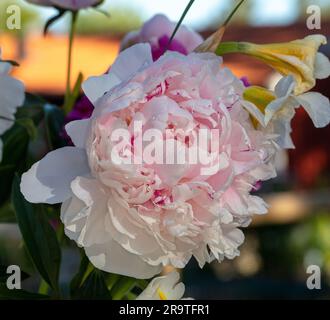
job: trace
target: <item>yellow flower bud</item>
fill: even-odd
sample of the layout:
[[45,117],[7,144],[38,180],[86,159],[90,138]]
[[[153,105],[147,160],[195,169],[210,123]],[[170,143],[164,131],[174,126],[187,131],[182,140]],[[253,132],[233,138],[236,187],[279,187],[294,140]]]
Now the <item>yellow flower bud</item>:
[[322,79],[327,78],[330,74],[330,64],[329,59],[322,54],[318,52],[319,48],[322,44],[326,44],[326,38],[322,35],[311,35],[299,40],[283,43],[267,44],[261,45],[245,42],[229,42],[220,44],[215,53],[219,55],[236,52],[243,53],[254,57],[266,63],[284,76],[292,75],[295,79],[296,85],[293,94],[297,95],[308,91],[314,87],[317,79]]
[[[277,98],[276,97],[275,95],[272,91],[268,90],[265,88],[257,86],[251,86],[247,88],[244,90],[243,95],[244,100],[248,101],[252,103],[258,108],[260,112],[264,115],[266,107],[273,101]],[[251,113],[251,120],[255,128],[257,128],[259,123],[257,119]]]

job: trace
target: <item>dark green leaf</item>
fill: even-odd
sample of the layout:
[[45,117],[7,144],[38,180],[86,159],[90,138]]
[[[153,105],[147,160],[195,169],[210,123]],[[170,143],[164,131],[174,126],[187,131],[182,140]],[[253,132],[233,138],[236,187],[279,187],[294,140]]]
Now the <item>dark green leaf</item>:
[[4,284],[0,284],[0,299],[13,300],[33,300],[37,299],[42,300],[49,299],[49,296],[33,293],[22,290],[9,290]]
[[14,223],[16,222],[16,218],[15,213],[10,203],[8,202],[7,201],[0,209],[0,223]]
[[45,281],[49,284],[51,288],[58,292],[59,288],[58,282],[61,257],[61,252],[54,229],[50,226],[43,205],[32,205],[26,201],[20,191],[20,179],[16,176],[13,182],[12,195],[12,202],[14,206],[19,227],[21,231],[24,242],[34,264],[37,269]]
[[16,122],[17,123],[21,126],[25,128],[31,140],[35,140],[37,137],[38,132],[33,120],[34,119],[28,118],[20,118],[22,119],[17,119]]
[[133,289],[136,287],[137,283],[138,280],[134,278],[128,277],[121,277],[119,281],[116,282],[112,288],[110,293],[112,297],[113,300],[120,300],[126,297],[131,291]]
[[93,269],[89,274],[86,279],[82,284],[76,291],[73,297],[74,299],[89,300],[91,299],[96,300],[104,300],[111,299],[111,297],[106,284],[104,274],[101,270]]
[[79,292],[80,288],[89,275],[93,270],[94,269],[90,267],[90,263],[83,250],[82,249],[81,256],[82,256],[78,273],[75,275],[70,284],[70,293],[72,298],[77,298],[75,297],[79,296]]
[[3,158],[0,164],[0,205],[2,205],[8,198],[10,194],[10,186],[12,182],[15,172],[24,172],[25,168],[25,161],[29,140],[29,136],[27,133],[26,129],[18,124],[15,124],[12,128],[3,135],[2,139],[4,144],[3,153]]
[[41,98],[37,96],[27,93],[26,94],[25,101],[23,106],[19,108],[18,109],[16,113],[16,119],[27,118],[28,118],[32,119],[36,126],[37,125],[38,125],[43,118],[44,116],[44,111],[43,106],[48,103],[47,102]]
[[[0,164],[0,206],[8,199],[10,192],[10,188],[15,172],[23,173],[26,169],[26,158],[29,142],[29,132],[33,135],[32,123],[26,126],[17,123],[1,137],[4,145],[3,152],[3,158]],[[27,118],[33,120],[34,125],[38,125],[44,116],[43,106],[45,103],[42,99],[30,94],[26,94],[24,105],[17,110],[16,119],[20,121]]]
[[62,147],[66,145],[66,141],[61,137],[61,133],[63,130],[65,117],[62,109],[61,109],[56,106],[48,104],[47,103],[44,107],[45,117],[45,124],[47,133],[48,141],[49,146],[53,149],[56,149]]

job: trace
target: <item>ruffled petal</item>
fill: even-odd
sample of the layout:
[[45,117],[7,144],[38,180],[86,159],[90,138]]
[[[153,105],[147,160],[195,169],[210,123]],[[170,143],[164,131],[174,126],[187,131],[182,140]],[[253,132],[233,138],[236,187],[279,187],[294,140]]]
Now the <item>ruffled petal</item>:
[[35,203],[47,203],[51,204],[60,203],[68,199],[72,194],[70,184],[77,176],[84,176],[90,172],[85,151],[85,150],[73,147],[65,147],[49,153],[41,160],[33,165],[29,171],[23,174],[21,184],[21,191],[26,199],[30,202]]
[[80,120],[72,121],[65,126],[65,129],[67,133],[70,137],[75,146],[79,148],[85,148],[86,142],[87,141],[91,123],[90,119],[83,119],[85,120]]
[[94,266],[104,271],[123,275],[132,277],[140,279],[148,279],[161,272],[162,266],[152,266],[142,260],[140,256],[130,253],[126,250],[122,248],[119,244],[112,240],[104,244],[100,244],[85,248],[86,254]]
[[297,97],[297,99],[308,114],[313,122],[313,123],[316,128],[320,128],[324,127],[329,124],[330,120],[330,106],[329,99],[323,95],[319,93],[315,92],[311,92],[303,94]]

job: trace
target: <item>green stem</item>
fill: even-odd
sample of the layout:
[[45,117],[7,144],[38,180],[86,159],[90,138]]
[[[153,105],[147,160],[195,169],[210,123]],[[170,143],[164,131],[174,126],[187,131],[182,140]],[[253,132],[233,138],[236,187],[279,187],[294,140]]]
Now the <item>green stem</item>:
[[227,26],[230,21],[234,15],[238,10],[245,0],[241,0],[236,6],[234,9],[229,15],[225,21],[223,25],[226,26]]
[[171,36],[167,45],[166,51],[170,46],[172,41],[183,21],[186,15],[190,9],[193,4],[195,0],[190,0],[184,10],[178,22],[175,27],[174,31],[172,32]]
[[78,15],[78,11],[76,12],[71,12],[71,21],[70,28],[69,41],[68,60],[67,73],[66,86],[66,90],[64,102],[64,110],[65,114],[67,114],[72,110],[68,110],[69,108],[69,104],[71,93],[71,81],[72,63],[72,59],[73,45],[76,26],[76,23]]
[[248,54],[248,47],[247,43],[241,42],[224,42],[220,43],[215,52],[217,55],[221,56],[225,54],[232,53],[243,53]]

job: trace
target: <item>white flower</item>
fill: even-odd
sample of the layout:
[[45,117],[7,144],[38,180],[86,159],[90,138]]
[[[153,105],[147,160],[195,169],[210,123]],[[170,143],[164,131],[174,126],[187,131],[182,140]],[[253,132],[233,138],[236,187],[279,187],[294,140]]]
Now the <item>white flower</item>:
[[[0,52],[0,136],[13,126],[15,119],[15,115],[17,108],[23,104],[25,96],[24,91],[24,86],[22,82],[13,78],[9,74],[11,69],[11,65],[9,63],[1,61],[1,50]],[[3,143],[0,138],[0,162],[2,158],[2,153]]]
[[[65,234],[82,246],[93,265],[103,270],[139,278],[149,278],[160,272],[164,264],[183,269],[191,257],[195,257],[201,267],[214,260],[233,259],[239,254],[238,248],[245,239],[239,227],[248,225],[253,214],[263,214],[267,212],[267,206],[261,198],[250,194],[256,181],[268,179],[274,176],[273,166],[270,160],[273,154],[272,140],[253,128],[248,114],[241,104],[242,84],[229,70],[221,66],[221,59],[214,54],[192,53],[187,56],[173,52],[169,52],[153,63],[149,44],[138,44],[123,51],[111,67],[109,74],[91,78],[84,83],[83,89],[96,108],[90,119],[71,122],[65,127],[76,147],[67,147],[51,152],[22,176],[21,190],[27,200],[34,203],[62,203],[61,218],[65,226]],[[132,130],[136,120],[144,120],[143,130],[171,128],[175,134],[179,145],[187,149],[195,147],[176,133],[182,131],[196,133],[201,129],[221,128],[218,143],[221,148],[216,154],[219,165],[216,172],[206,175],[201,174],[202,163],[148,164],[144,163],[117,164],[111,155],[115,147],[111,139],[114,129]],[[125,141],[125,151],[134,149],[134,138]],[[163,140],[174,141],[173,136],[161,135]]]
[[[276,86],[274,92],[260,87],[250,87],[246,89],[245,98],[250,101],[244,103],[245,107],[250,111],[253,116],[264,128],[265,133],[278,135],[274,139],[281,148],[295,148],[291,138],[291,121],[294,117],[296,108],[303,107],[313,122],[315,128],[321,128],[327,126],[330,121],[330,106],[329,99],[323,95],[317,92],[309,92],[296,96],[293,94],[295,83],[293,76],[288,76],[281,79]],[[250,109],[250,102],[255,103],[257,108]]]
[[146,289],[135,299],[138,300],[181,300],[183,296],[185,291],[185,287],[183,283],[179,282],[180,276],[176,270],[166,275],[154,278],[148,285]]
[[96,5],[103,1],[104,0],[26,0],[31,3],[44,6],[53,6],[65,9],[72,10],[77,10],[85,8]]

